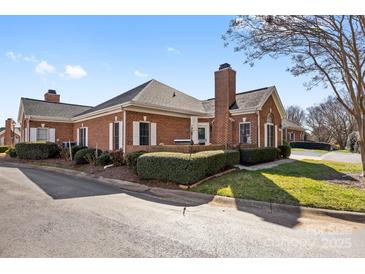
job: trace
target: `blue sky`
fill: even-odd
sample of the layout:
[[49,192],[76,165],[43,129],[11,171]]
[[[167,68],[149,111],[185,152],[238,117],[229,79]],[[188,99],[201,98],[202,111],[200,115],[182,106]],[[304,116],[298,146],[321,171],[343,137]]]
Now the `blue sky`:
[[95,105],[153,78],[200,99],[210,98],[214,96],[214,81],[213,74],[220,64],[228,61],[237,72],[237,91],[243,91],[272,85],[276,85],[284,105],[296,104],[305,108],[320,101],[332,92],[319,88],[307,92],[303,86],[306,77],[295,78],[285,70],[291,64],[286,57],[276,60],[267,58],[260,61],[252,68],[243,64],[243,53],[235,53],[232,47],[224,47],[221,35],[226,31],[231,16],[117,16],[113,17],[101,16],[57,16],[36,16],[10,17],[0,16],[0,91],[1,95],[0,126],[7,117],[17,118],[20,96],[42,99],[46,89],[56,89],[61,95],[61,101],[79,104]]

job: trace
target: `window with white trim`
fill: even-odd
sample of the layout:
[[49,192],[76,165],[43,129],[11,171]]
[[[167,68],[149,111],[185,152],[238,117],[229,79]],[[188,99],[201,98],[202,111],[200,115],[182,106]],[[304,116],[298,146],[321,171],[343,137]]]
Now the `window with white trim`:
[[115,122],[114,125],[114,150],[118,150],[120,146],[119,147],[120,139],[119,141],[120,131],[120,126],[119,122]]
[[295,141],[294,134],[294,132],[289,132],[289,141]]
[[36,140],[39,141],[48,141],[49,139],[49,135],[48,128],[37,128],[36,136]]
[[239,133],[240,135],[240,143],[243,144],[251,144],[251,123],[249,122],[242,122],[244,123],[240,123]]
[[139,145],[150,145],[150,123],[140,122],[139,125]]
[[86,128],[79,128],[79,145],[82,146],[86,146]]

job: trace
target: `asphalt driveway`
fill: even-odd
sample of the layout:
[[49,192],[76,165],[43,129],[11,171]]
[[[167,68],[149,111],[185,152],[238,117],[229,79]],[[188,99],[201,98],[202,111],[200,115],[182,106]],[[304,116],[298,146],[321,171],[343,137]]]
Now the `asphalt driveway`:
[[364,224],[351,222],[327,216],[312,216],[299,213],[286,213],[241,207],[237,204],[235,208],[218,206],[210,202],[209,196],[198,196],[192,192],[182,196],[172,190],[155,189],[148,191],[128,191],[90,179],[81,178],[32,168],[0,167],[0,257],[365,257],[365,233]]

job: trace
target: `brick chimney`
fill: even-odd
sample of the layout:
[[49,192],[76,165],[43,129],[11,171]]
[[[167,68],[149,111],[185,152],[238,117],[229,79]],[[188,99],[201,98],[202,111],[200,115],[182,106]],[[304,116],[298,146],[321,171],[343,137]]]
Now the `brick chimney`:
[[212,134],[213,142],[217,144],[224,144],[227,146],[232,146],[232,123],[230,120],[230,115],[229,110],[231,106],[235,103],[236,97],[236,71],[232,69],[229,64],[225,63],[225,64],[220,65],[219,70],[215,72],[215,116],[213,126]]
[[12,146],[13,144],[14,134],[14,130],[15,122],[10,118],[9,117],[6,121],[5,126],[4,143],[5,146]]
[[44,101],[55,103],[60,103],[60,95],[56,93],[56,90],[53,90],[49,89],[44,95]]

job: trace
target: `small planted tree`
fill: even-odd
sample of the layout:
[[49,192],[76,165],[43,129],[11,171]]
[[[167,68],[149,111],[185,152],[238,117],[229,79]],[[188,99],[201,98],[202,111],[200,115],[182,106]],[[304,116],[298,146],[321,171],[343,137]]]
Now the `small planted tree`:
[[288,70],[294,75],[311,75],[311,80],[306,84],[309,89],[320,84],[332,89],[337,99],[354,118],[358,127],[360,148],[364,175],[365,169],[365,61],[365,15],[356,16],[240,16],[231,21],[229,29],[223,37],[227,43],[231,42],[235,43],[235,50],[245,52],[245,62],[253,65],[255,61],[267,56],[275,58],[282,56],[290,56],[293,64]]

